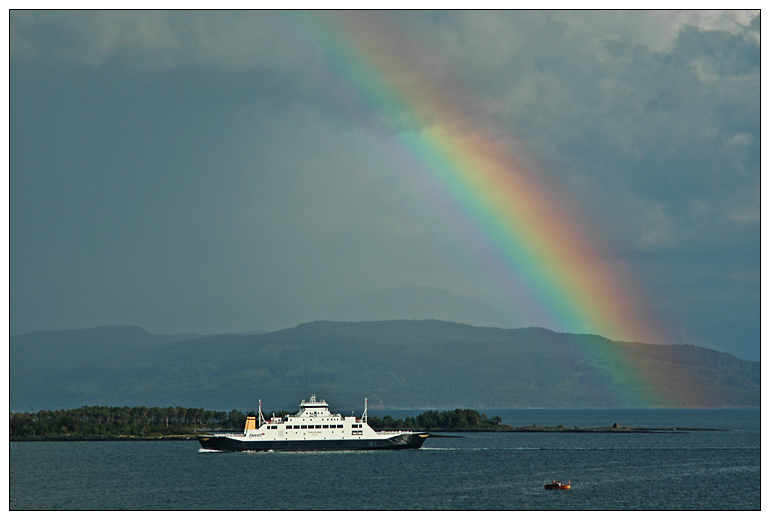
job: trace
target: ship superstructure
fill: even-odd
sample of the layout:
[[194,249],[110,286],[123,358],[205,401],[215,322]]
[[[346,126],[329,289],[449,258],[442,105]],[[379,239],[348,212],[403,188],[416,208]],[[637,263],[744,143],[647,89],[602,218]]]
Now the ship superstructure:
[[243,433],[213,433],[201,434],[197,436],[202,447],[207,450],[228,451],[313,451],[399,449],[420,448],[428,436],[427,432],[397,431],[376,431],[367,424],[368,402],[365,398],[364,411],[360,418],[331,413],[325,400],[319,400],[313,394],[308,401],[302,400],[298,414],[281,417],[273,416],[266,420],[262,413],[262,404],[260,399],[258,415],[248,415]]

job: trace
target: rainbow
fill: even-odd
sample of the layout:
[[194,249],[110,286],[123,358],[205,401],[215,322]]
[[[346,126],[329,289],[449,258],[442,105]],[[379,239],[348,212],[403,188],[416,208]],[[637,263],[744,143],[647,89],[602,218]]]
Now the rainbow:
[[[342,82],[346,101],[353,110],[362,110],[385,119],[396,114],[398,149],[414,163],[423,178],[416,181],[428,185],[438,204],[451,208],[451,222],[489,274],[510,296],[511,310],[532,324],[559,331],[600,335],[617,340],[659,342],[663,337],[656,321],[639,310],[639,302],[645,302],[641,292],[632,278],[618,274],[598,231],[549,177],[522,157],[519,144],[512,137],[483,127],[457,107],[463,91],[455,85],[443,84],[438,88],[427,79],[419,59],[398,51],[398,28],[387,25],[386,17],[364,12],[313,12],[293,15],[305,38],[309,38],[323,52],[334,73]],[[622,375],[624,381],[634,380],[633,388],[626,389],[639,405],[665,402],[665,396],[651,389],[615,348],[594,347],[583,353],[600,364],[618,367],[623,374],[607,374],[609,384]]]

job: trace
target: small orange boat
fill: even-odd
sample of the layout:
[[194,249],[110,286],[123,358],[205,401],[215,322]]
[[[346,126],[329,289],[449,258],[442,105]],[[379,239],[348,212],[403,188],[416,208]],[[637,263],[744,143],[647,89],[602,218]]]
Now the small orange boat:
[[571,490],[571,480],[566,485],[559,481],[552,480],[552,483],[545,483],[544,486],[546,490]]

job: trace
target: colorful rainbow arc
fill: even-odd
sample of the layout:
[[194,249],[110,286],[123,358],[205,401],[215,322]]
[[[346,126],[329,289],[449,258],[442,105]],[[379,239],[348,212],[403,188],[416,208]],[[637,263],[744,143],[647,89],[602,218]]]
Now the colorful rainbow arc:
[[[371,112],[407,114],[415,129],[398,133],[399,143],[430,181],[453,205],[473,230],[475,243],[482,244],[485,252],[477,253],[496,275],[505,277],[508,284],[527,291],[531,305],[517,310],[529,313],[529,318],[566,332],[596,333],[615,339],[640,341],[657,336],[654,322],[640,313],[633,305],[638,294],[630,280],[622,280],[612,272],[589,227],[579,225],[586,220],[566,210],[563,196],[544,176],[524,167],[468,118],[460,113],[440,89],[432,88],[417,65],[404,56],[391,53],[393,29],[382,25],[381,16],[376,21],[368,13],[302,13],[300,22],[326,52],[335,74],[345,80],[348,87],[346,95],[355,105]],[[624,362],[613,349],[598,349],[584,353],[600,361],[611,361],[622,367]],[[628,392],[638,396],[639,405],[651,400],[664,401],[664,396],[653,397],[642,389],[646,383],[640,379]],[[452,129],[433,122],[454,122]],[[630,366],[623,377],[634,379]],[[439,115],[429,119],[424,114]]]

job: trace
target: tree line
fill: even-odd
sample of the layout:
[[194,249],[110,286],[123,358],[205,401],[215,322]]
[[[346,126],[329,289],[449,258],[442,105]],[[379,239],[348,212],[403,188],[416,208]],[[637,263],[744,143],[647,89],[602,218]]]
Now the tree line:
[[502,421],[499,415],[489,418],[484,414],[472,409],[457,409],[450,411],[425,411],[414,418],[410,417],[403,419],[395,419],[388,415],[382,418],[374,417],[367,418],[369,425],[376,430],[385,429],[414,429],[421,430],[444,429],[477,429],[496,428],[500,426]]
[[125,407],[85,406],[78,409],[15,413],[10,414],[10,437],[61,436],[73,435],[84,436],[114,436],[159,437],[171,435],[187,435],[201,429],[242,429],[247,416],[238,410],[228,412],[207,410],[199,408],[171,407]]
[[[67,436],[96,437],[130,437],[151,438],[192,435],[201,430],[242,430],[247,416],[237,409],[229,412],[208,410],[200,408],[168,407],[125,407],[86,406],[68,410],[10,413],[10,438],[58,437]],[[389,415],[382,418],[369,416],[368,423],[373,429],[417,429],[421,430],[493,428],[501,426],[500,416],[489,418],[484,414],[471,409],[457,409],[453,411],[427,411],[414,417],[395,419]],[[263,414],[267,417],[274,416],[283,417],[289,413],[284,410]]]

